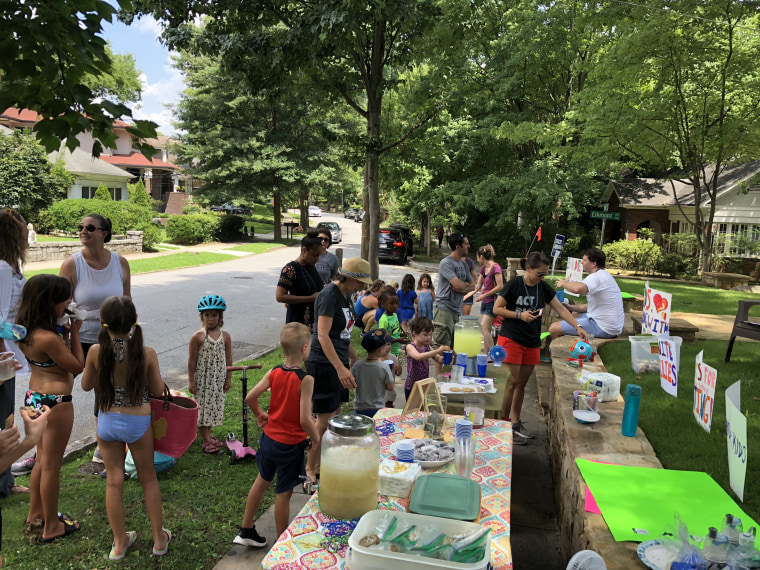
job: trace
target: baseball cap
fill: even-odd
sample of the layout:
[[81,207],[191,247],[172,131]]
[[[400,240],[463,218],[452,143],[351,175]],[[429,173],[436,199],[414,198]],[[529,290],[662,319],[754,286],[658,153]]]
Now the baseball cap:
[[368,352],[373,352],[392,342],[392,338],[389,332],[385,329],[375,329],[365,334],[361,341],[362,347]]

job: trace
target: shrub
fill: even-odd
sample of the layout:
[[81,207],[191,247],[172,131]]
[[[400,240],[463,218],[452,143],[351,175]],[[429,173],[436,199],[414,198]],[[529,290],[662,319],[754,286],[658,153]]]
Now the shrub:
[[155,245],[160,242],[162,235],[162,229],[158,226],[152,223],[148,223],[142,222],[134,229],[143,231],[143,251],[155,251]]
[[36,233],[41,234],[48,234],[55,228],[54,219],[48,210],[44,210],[33,213],[27,220],[34,225]]
[[667,253],[662,255],[662,257],[658,265],[657,270],[660,273],[667,274],[669,277],[674,278],[679,277],[685,274],[689,268],[691,259],[688,257],[680,254],[672,253]]
[[638,273],[651,273],[660,266],[662,255],[662,251],[660,247],[652,242],[640,239],[634,240],[622,240],[604,245],[603,250],[607,257],[607,264],[617,267],[624,270],[632,270]]
[[192,202],[186,202],[183,206],[182,212],[187,215],[194,214],[201,214],[201,208],[199,205]]
[[142,180],[140,180],[135,184],[128,184],[128,202],[145,207],[151,207],[151,198],[146,190]]
[[96,213],[111,219],[114,234],[124,234],[128,231],[139,229],[140,224],[152,222],[153,212],[150,208],[123,201],[112,201],[109,194],[109,200],[85,199],[69,199],[60,201],[51,206],[48,211],[52,219],[53,228],[76,234],[77,227],[83,218],[92,213]]
[[213,241],[219,225],[219,216],[192,214],[194,215],[179,215],[171,217],[168,221],[166,227],[167,236],[173,243],[189,245]]
[[217,239],[223,242],[227,242],[240,240],[243,236],[243,229],[245,222],[243,217],[235,215],[226,215],[221,217],[217,233]]
[[105,184],[101,183],[98,187],[93,198],[94,200],[111,201],[112,199],[110,192]]

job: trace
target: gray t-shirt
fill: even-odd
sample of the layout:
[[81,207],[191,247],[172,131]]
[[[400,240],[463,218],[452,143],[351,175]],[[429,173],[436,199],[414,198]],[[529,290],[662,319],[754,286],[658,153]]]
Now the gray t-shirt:
[[450,282],[455,277],[464,282],[469,282],[473,280],[469,267],[464,259],[458,261],[450,255],[441,260],[439,268],[438,284],[436,290],[436,303],[438,307],[445,310],[458,315],[462,313],[462,303],[464,294],[456,292],[451,286]]
[[355,394],[354,405],[354,410],[373,409],[379,409],[385,406],[385,397],[386,385],[393,382],[390,367],[385,363],[378,361],[359,360],[352,366],[351,371],[356,380],[357,386]]
[[335,276],[340,268],[340,263],[336,255],[331,252],[327,251],[321,255],[315,266],[324,284],[331,282],[332,278]]

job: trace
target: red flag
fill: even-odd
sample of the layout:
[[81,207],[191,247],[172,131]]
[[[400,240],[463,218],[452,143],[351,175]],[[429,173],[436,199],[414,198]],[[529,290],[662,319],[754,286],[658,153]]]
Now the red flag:
[[540,226],[537,232],[536,235],[538,241],[541,241],[541,227]]

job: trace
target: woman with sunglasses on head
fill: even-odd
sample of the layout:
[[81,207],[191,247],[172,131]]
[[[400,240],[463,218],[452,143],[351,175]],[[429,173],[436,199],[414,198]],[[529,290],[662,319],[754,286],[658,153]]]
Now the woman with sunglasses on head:
[[541,325],[543,310],[547,304],[556,311],[561,318],[577,329],[579,337],[587,343],[588,337],[569,311],[557,299],[554,290],[543,280],[549,270],[549,260],[542,252],[532,252],[520,262],[525,273],[510,280],[506,283],[496,299],[493,310],[494,315],[504,317],[497,343],[506,349],[507,355],[505,362],[510,372],[511,378],[505,391],[502,409],[502,420],[512,422],[515,445],[525,445],[528,439],[535,437],[525,427],[520,418],[525,386],[535,367],[540,361]]
[[[61,266],[59,275],[68,279],[74,288],[73,298],[78,310],[86,311],[80,332],[80,339],[85,359],[90,348],[97,343],[100,330],[100,305],[110,296],[125,296],[131,298],[131,276],[129,264],[126,258],[106,249],[105,244],[111,241],[112,233],[112,224],[110,219],[94,213],[84,217],[78,227],[80,241],[83,247],[80,251],[65,259]],[[92,460],[98,463],[103,463],[101,454],[97,446]],[[98,410],[96,405],[94,411],[97,423]]]
[[286,305],[286,323],[297,322],[304,324],[312,329],[314,324],[314,303],[324,284],[315,266],[320,257],[325,251],[323,244],[314,229],[309,229],[301,241],[300,256],[296,259],[286,264],[281,271],[275,294],[276,301]]
[[329,229],[325,227],[317,227],[317,236],[320,240],[324,248],[324,251],[317,262],[315,267],[325,285],[331,282],[337,274],[340,267],[340,262],[334,253],[327,251],[332,243],[332,235]]

